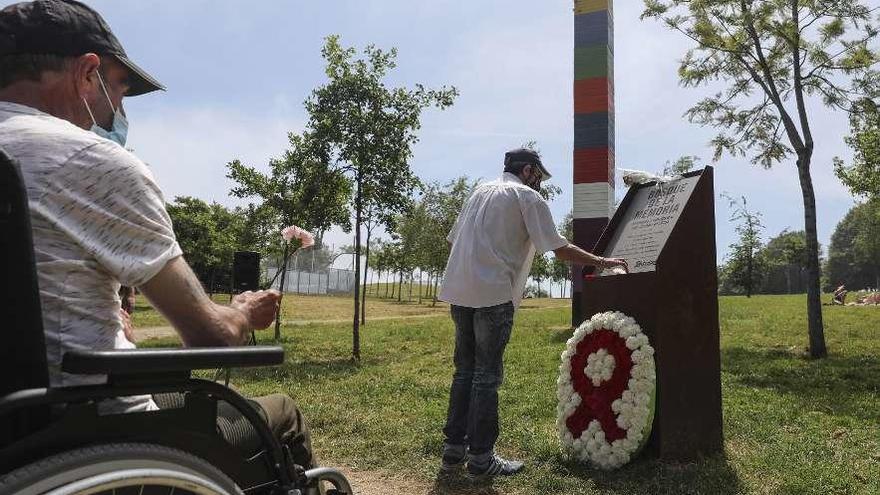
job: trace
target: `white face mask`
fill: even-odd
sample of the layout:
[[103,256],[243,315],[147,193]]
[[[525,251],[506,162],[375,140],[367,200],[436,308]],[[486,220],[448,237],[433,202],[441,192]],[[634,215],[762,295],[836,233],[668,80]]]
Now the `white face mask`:
[[90,116],[93,121],[93,125],[89,130],[100,136],[115,142],[124,147],[127,139],[128,125],[127,119],[120,108],[113,108],[113,105],[100,72],[96,72],[103,91],[110,107],[114,112],[112,129],[108,130],[98,125],[92,112],[85,98],[82,99]]

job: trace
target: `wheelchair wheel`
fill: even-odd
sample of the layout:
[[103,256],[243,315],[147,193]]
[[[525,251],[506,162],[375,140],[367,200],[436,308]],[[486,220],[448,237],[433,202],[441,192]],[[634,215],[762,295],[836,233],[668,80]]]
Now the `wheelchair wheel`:
[[57,454],[14,471],[0,479],[0,495],[191,495],[242,495],[241,491],[231,479],[204,460],[179,450],[151,444],[123,443],[90,446]]

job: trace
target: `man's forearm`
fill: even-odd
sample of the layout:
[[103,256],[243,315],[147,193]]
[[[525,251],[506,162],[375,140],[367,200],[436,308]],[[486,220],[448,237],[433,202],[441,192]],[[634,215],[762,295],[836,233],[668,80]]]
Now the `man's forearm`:
[[604,258],[597,256],[582,249],[573,244],[569,243],[569,244],[553,251],[555,256],[561,260],[576,264],[600,267],[605,267]]
[[216,304],[208,297],[197,278],[181,256],[169,261],[159,273],[144,285],[139,288],[158,311],[165,316],[178,332],[186,346],[219,346],[238,345],[249,328],[248,318],[241,310]]

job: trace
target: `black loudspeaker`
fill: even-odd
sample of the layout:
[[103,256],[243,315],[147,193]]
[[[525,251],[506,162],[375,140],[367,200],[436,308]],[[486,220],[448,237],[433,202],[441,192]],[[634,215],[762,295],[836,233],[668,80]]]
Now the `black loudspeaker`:
[[256,252],[244,251],[238,251],[234,253],[233,268],[233,290],[238,293],[246,291],[255,291],[259,290],[260,254]]

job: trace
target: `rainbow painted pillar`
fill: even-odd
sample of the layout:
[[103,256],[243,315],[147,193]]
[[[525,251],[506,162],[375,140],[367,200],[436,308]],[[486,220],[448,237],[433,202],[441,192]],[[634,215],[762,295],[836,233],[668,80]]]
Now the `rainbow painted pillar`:
[[[614,202],[614,106],[613,63],[613,0],[574,0],[574,131],[573,182],[573,225],[574,243],[584,249],[591,251],[608,222]],[[574,266],[572,272],[572,324],[577,327],[588,315],[582,315],[581,296],[583,285],[580,266]]]

